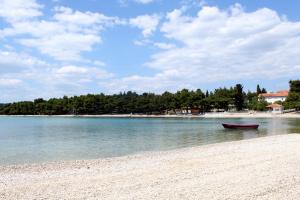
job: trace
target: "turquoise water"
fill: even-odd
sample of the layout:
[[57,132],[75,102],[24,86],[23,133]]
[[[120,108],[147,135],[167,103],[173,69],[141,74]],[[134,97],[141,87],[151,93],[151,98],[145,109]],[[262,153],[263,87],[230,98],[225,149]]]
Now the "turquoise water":
[[[64,160],[85,159],[89,159],[120,156],[132,154],[147,151],[155,151],[168,150],[180,148],[227,141],[239,140],[277,134],[300,133],[300,119],[157,119],[141,118],[137,119],[129,118],[83,118],[53,117],[12,117],[0,116],[0,165],[10,164],[33,163]],[[241,131],[243,130],[225,130],[221,124],[223,122],[239,122],[260,123],[260,130]]]

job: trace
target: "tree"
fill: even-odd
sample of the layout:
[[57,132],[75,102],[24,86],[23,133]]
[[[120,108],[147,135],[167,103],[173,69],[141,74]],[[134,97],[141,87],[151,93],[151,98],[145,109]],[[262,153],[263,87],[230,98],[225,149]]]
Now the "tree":
[[241,111],[243,109],[244,105],[244,101],[243,86],[241,84],[237,84],[235,88],[234,103],[236,107],[237,111]]
[[257,102],[255,110],[261,111],[265,111],[267,108],[266,107],[268,104],[263,97],[260,97]]
[[247,95],[246,96],[245,103],[245,107],[246,107],[251,110],[255,110],[253,104],[258,101],[259,94],[256,93],[258,92],[254,92],[248,91]]
[[175,93],[175,97],[178,102],[180,107],[178,108],[189,110],[187,109],[192,107],[192,105],[191,92],[187,89],[182,89],[182,90]]
[[300,110],[300,80],[292,80],[289,82],[290,86],[290,91],[288,96],[286,100],[283,104],[286,109],[293,109]]
[[261,89],[260,88],[259,83],[257,86],[256,92],[257,90],[256,94],[257,92],[258,95],[262,93]]
[[221,109],[228,110],[229,106],[229,105],[234,103],[234,88],[230,87],[232,88],[226,89],[228,88],[221,88],[215,89],[214,94],[211,94],[209,98],[212,105],[211,106],[215,108],[220,110]]
[[174,94],[173,94],[169,92],[164,92],[161,97],[161,101],[164,108],[164,109],[168,110],[172,110],[175,111],[176,107],[176,102]]
[[264,88],[262,88],[261,93],[267,93],[267,90]]
[[191,102],[191,107],[196,108],[201,108],[202,106],[202,100],[205,98],[205,94],[199,89],[195,90],[197,91],[191,91],[191,98],[190,96],[191,100],[190,98]]
[[292,80],[290,81],[289,82],[290,88],[290,92],[295,92],[300,93],[300,80]]
[[286,100],[283,104],[286,109],[293,109],[300,110],[300,93],[294,92],[290,92]]
[[259,96],[254,96],[249,100],[248,107],[251,110],[261,111],[265,111],[266,109],[266,107],[268,104],[262,96],[258,97]]
[[207,89],[206,92],[205,96],[206,98],[209,97],[209,93]]

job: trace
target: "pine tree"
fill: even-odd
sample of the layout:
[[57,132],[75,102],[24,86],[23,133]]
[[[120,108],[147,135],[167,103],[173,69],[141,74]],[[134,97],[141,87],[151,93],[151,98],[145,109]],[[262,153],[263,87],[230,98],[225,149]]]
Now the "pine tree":
[[258,95],[262,93],[261,88],[260,90],[260,85],[258,83],[257,87],[257,91],[256,89]]
[[207,89],[205,97],[207,97],[205,98],[209,97],[209,93]]
[[267,90],[264,88],[262,88],[261,93],[267,93]]
[[244,105],[244,101],[243,86],[241,84],[237,84],[235,88],[234,103],[236,107],[237,110],[240,111],[242,110]]

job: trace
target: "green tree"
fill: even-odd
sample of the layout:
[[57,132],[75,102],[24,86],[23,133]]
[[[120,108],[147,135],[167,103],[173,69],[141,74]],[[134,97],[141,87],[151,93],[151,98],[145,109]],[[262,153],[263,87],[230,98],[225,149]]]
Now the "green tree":
[[258,83],[257,87],[256,92],[258,95],[262,93],[261,88],[260,90],[260,85]]
[[293,92],[300,93],[300,80],[292,80],[290,81],[289,82],[290,88],[290,92]]
[[237,84],[235,87],[234,103],[236,107],[237,110],[240,111],[243,109],[244,105],[244,101],[243,86],[241,84]]
[[263,87],[261,93],[267,93],[267,90],[264,88]]
[[293,109],[300,110],[300,80],[291,80],[289,83],[290,87],[290,91],[288,96],[286,100],[283,104],[286,109]]
[[209,93],[207,89],[206,92],[205,96],[206,98],[209,97]]

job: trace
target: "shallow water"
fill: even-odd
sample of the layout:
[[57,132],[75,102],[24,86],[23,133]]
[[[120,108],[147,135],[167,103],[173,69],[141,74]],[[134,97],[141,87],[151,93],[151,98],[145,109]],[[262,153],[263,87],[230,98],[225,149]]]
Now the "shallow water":
[[[300,119],[282,119],[278,118],[270,119],[179,119],[135,118],[86,118],[54,117],[14,117],[0,116],[0,164],[11,164],[34,163],[53,161],[81,159],[89,159],[120,156],[132,154],[145,151],[153,151],[168,150],[214,143],[252,138],[270,135],[294,133],[300,133]],[[259,130],[227,130],[222,127],[221,122],[248,123],[260,123]]]

